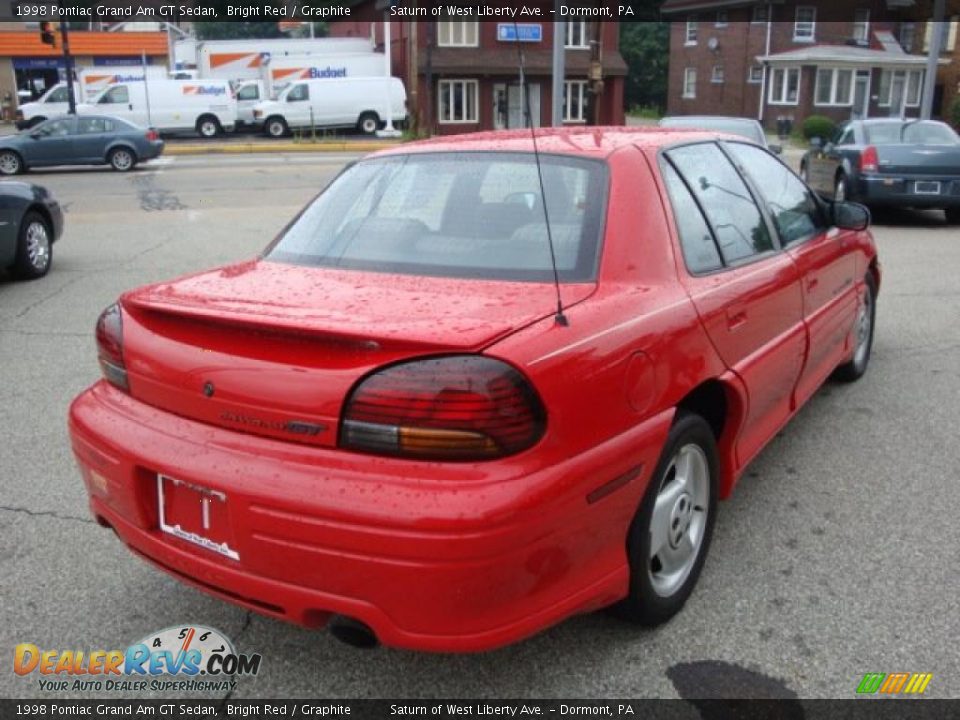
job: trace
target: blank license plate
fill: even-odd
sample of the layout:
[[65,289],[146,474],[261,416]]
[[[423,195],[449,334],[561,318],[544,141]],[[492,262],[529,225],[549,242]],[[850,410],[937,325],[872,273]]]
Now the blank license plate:
[[227,496],[223,493],[162,475],[157,475],[159,523],[162,531],[238,561],[240,555],[230,546],[233,539],[227,509]]
[[940,182],[936,181],[915,181],[915,194],[940,194],[941,188]]

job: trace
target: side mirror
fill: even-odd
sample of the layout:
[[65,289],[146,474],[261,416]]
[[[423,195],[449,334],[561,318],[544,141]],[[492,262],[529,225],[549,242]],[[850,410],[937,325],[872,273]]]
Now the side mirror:
[[777,155],[781,155],[783,152],[783,146],[779,144],[769,144],[768,147],[771,152]]
[[866,230],[869,227],[871,219],[870,213],[868,208],[858,203],[848,202],[833,202],[831,208],[831,214],[832,224],[840,229],[858,231]]

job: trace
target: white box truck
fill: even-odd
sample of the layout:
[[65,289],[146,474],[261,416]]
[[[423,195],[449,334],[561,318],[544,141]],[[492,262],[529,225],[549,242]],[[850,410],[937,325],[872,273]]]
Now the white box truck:
[[395,124],[406,121],[406,93],[402,82],[396,77],[361,77],[359,78],[313,79],[292,83],[280,93],[275,101],[262,102],[253,108],[254,121],[268,136],[279,137],[285,135],[292,128],[339,128],[354,127],[367,134],[373,134],[389,115]]
[[153,127],[162,132],[195,131],[203,137],[213,137],[224,131],[233,131],[236,122],[237,104],[229,83],[221,80],[165,80],[141,82],[126,82],[113,84],[90,103],[80,105],[77,109],[79,114],[104,114],[124,118],[139,125]]
[[238,125],[253,125],[253,108],[260,102],[276,98],[279,93],[292,82],[305,79],[372,77],[386,77],[385,57],[383,53],[365,52],[336,55],[316,55],[288,56],[274,59],[261,65],[259,78],[251,80],[242,80],[234,86],[238,103]]
[[202,78],[216,78],[233,81],[261,79],[260,66],[287,57],[326,56],[356,53],[369,53],[373,51],[373,44],[369,38],[322,38],[318,39],[272,39],[204,41],[197,44],[197,67]]

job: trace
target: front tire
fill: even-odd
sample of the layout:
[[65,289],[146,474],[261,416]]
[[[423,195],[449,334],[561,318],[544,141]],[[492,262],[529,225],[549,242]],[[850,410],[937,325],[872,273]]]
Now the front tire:
[[683,607],[699,578],[712,537],[717,505],[719,465],[715,438],[709,425],[698,415],[680,410],[668,435],[661,457],[642,502],[629,530],[627,548],[630,570],[629,595],[614,608],[621,617],[643,625],[657,625],[668,621]]
[[844,382],[852,382],[857,380],[865,374],[871,357],[875,323],[877,288],[872,274],[868,272],[864,280],[865,286],[863,302],[859,307],[854,329],[855,343],[854,355],[850,361],[838,367],[835,373],[837,379]]
[[364,112],[359,118],[357,124],[357,129],[362,133],[368,135],[372,135],[378,130],[380,123],[379,116],[373,112]]
[[274,138],[280,138],[286,136],[289,130],[286,121],[281,117],[271,117],[265,122],[264,127],[265,134]]
[[137,161],[136,157],[132,151],[126,148],[116,148],[109,153],[108,158],[108,162],[115,171],[122,172],[126,172],[130,170],[135,166]]
[[24,168],[23,163],[19,155],[15,152],[8,150],[0,152],[0,175],[12,176],[22,172]]
[[14,273],[17,277],[28,280],[42,277],[49,271],[52,260],[52,236],[50,227],[45,218],[35,211],[29,211],[22,220],[18,240],[16,257],[14,267]]
[[213,138],[219,135],[223,132],[222,128],[217,118],[210,116],[203,116],[197,120],[196,129],[199,135],[204,138],[209,139]]

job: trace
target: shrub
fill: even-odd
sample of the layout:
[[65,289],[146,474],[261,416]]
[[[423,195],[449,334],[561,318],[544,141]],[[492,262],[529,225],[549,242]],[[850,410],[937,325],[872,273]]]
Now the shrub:
[[825,141],[833,136],[836,128],[835,124],[830,118],[820,115],[811,115],[804,120],[803,127],[803,135],[808,140],[814,137],[818,137]]

